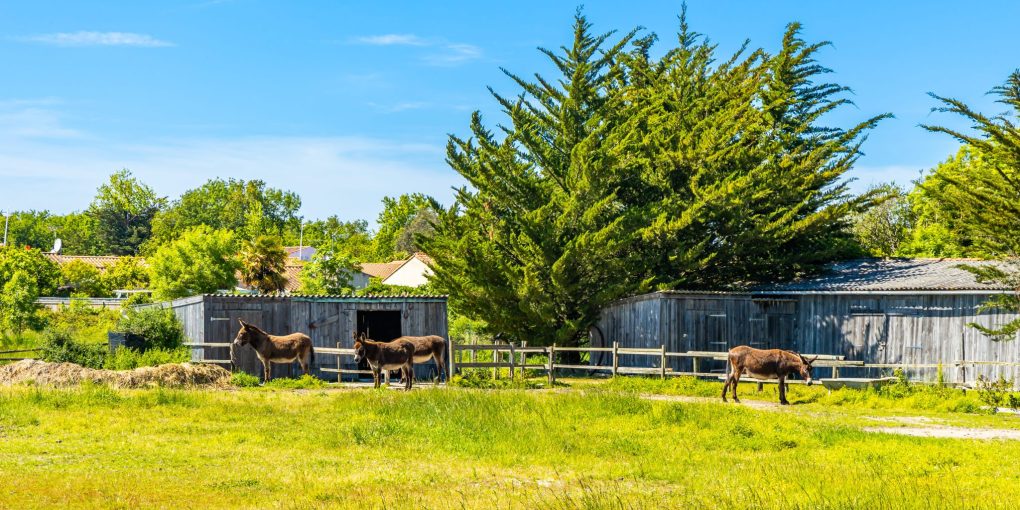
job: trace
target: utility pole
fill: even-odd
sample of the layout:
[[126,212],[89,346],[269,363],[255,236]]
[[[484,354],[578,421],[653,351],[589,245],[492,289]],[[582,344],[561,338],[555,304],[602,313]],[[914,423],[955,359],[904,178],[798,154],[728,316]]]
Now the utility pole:
[[300,218],[299,239],[299,246],[298,259],[303,261],[303,237],[304,223],[303,218]]
[[4,233],[3,242],[3,246],[5,247],[7,246],[8,234],[9,215],[8,213],[4,213],[5,222]]

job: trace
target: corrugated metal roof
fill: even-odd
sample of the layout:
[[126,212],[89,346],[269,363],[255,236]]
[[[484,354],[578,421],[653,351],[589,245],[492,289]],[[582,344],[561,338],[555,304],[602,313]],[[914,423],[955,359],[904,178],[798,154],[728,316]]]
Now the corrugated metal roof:
[[1011,290],[1007,285],[978,283],[973,274],[961,268],[960,265],[981,266],[995,265],[1008,270],[1011,265],[1000,261],[952,258],[928,258],[908,259],[899,258],[895,259],[860,259],[834,263],[822,275],[790,282],[753,287],[752,292],[823,292],[830,291],[853,292],[913,291],[994,291]]
[[339,295],[315,295],[290,293],[286,294],[242,294],[220,293],[203,294],[203,296],[216,297],[225,297],[249,299],[286,299],[290,298],[311,299],[404,299],[413,298],[436,299],[447,299],[448,295],[437,294],[433,295],[406,294],[392,295],[369,294],[367,295],[343,294]]

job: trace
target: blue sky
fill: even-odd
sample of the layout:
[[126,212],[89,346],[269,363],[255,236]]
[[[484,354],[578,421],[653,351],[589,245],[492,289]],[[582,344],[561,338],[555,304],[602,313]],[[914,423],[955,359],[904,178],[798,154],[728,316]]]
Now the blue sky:
[[[170,198],[213,177],[259,178],[302,195],[304,217],[376,218],[382,196],[421,190],[448,203],[459,178],[443,161],[447,133],[465,134],[470,111],[480,109],[492,123],[499,119],[485,86],[514,93],[499,66],[524,74],[551,70],[536,48],[568,44],[575,2],[275,2],[255,0],[198,0],[178,2],[37,2],[0,1],[0,209],[50,209],[61,213],[86,208],[95,188],[113,171],[125,167]],[[833,41],[820,55],[835,81],[853,88],[856,105],[830,118],[842,127],[884,111],[896,115],[872,133],[853,176],[859,189],[871,183],[891,180],[906,183],[956,149],[954,140],[922,131],[917,124],[935,122],[959,125],[955,118],[933,113],[928,91],[960,98],[990,113],[1003,110],[985,93],[1020,65],[1020,40],[1014,36],[1020,3],[1001,1],[967,5],[956,2],[784,2],[688,0],[690,23],[729,53],[747,38],[755,45],[775,50],[787,22],[801,21],[807,41]],[[598,30],[643,28],[660,34],[660,49],[673,39],[680,2],[588,1],[584,10]]]

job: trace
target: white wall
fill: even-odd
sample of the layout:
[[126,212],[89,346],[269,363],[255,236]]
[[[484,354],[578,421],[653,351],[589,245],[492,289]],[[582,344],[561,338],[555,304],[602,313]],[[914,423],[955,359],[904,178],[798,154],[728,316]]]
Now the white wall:
[[428,277],[432,275],[433,271],[423,262],[417,258],[412,258],[382,282],[391,285],[398,285],[412,287],[418,287],[427,283]]

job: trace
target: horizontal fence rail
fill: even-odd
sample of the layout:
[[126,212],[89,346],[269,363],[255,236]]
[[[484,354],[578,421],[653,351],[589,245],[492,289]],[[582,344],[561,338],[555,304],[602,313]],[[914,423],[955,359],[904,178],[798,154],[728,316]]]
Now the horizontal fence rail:
[[[540,347],[530,347],[525,344],[453,344],[448,351],[448,368],[450,377],[463,369],[492,369],[494,379],[501,377],[501,372],[506,370],[511,378],[526,375],[526,371],[545,373],[551,385],[555,382],[557,371],[570,371],[619,375],[657,375],[663,379],[673,376],[688,376],[724,380],[729,369],[704,370],[705,362],[728,361],[728,352],[702,351],[668,352],[664,345],[659,348],[625,348],[614,342],[612,347],[564,347],[555,345]],[[869,363],[859,360],[848,360],[839,355],[803,354],[809,358],[817,358],[811,365],[816,369],[827,369],[829,377],[815,379],[825,384],[830,381],[834,387],[845,383],[864,384],[893,380],[887,370],[892,369],[908,370],[957,369],[957,386],[966,384],[966,369],[977,367],[1020,367],[1020,362],[957,360],[940,363]],[[345,367],[353,364],[344,362],[346,358],[354,358],[354,349],[341,347],[338,342],[337,347],[315,347],[315,354],[337,357],[336,367],[318,367],[321,372],[337,374],[339,381],[346,375],[370,376],[372,371]],[[619,365],[621,357],[653,358],[658,366],[640,367]],[[878,377],[845,377],[840,369],[873,369],[886,371]],[[181,344],[192,349],[227,348],[233,346],[231,342]],[[691,371],[675,370],[669,366],[669,359],[691,359]],[[21,359],[1,357],[7,354],[36,352],[41,349],[24,349],[13,351],[0,351],[0,362]],[[233,360],[202,359],[198,362],[233,366]],[[593,354],[606,355],[605,364],[592,363]],[[740,381],[770,383],[776,380],[759,380],[745,376]],[[560,359],[564,353],[576,353],[570,361]],[[805,381],[786,380],[790,383],[799,384]]]

